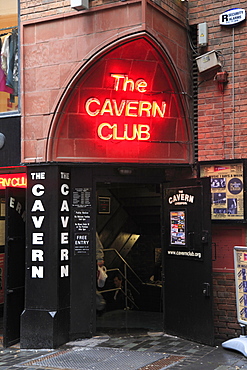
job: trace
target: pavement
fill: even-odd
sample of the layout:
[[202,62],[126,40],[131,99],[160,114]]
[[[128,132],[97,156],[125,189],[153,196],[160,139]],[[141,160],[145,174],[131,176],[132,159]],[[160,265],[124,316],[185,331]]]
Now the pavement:
[[200,344],[165,334],[161,332],[145,332],[147,333],[120,334],[104,335],[104,334],[88,339],[83,339],[68,343],[55,350],[46,349],[34,350],[30,350],[20,349],[18,344],[6,349],[0,347],[0,370],[59,370],[163,370],[167,369],[176,370],[184,369],[189,370],[232,370],[247,369],[247,359],[241,352],[226,349],[221,346],[216,347],[212,347]]

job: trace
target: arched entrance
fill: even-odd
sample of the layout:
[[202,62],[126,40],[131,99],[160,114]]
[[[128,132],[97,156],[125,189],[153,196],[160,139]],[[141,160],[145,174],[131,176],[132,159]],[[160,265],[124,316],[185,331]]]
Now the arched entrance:
[[161,48],[148,35],[142,35],[120,42],[109,50],[105,51],[81,72],[80,77],[68,91],[55,117],[48,141],[48,149],[50,160],[55,161],[117,163],[192,163],[192,141],[191,124],[189,120],[187,95],[184,91],[170,59]]
[[[32,216],[32,197],[44,197],[44,207],[35,211],[47,213],[47,219],[53,215],[57,228],[62,234],[54,234],[48,226],[50,222],[42,224],[43,228],[42,237],[36,229],[32,233],[38,237],[29,240],[31,249],[43,242],[43,235],[47,243],[46,248],[51,254],[46,253],[44,261],[41,248],[40,255],[43,270],[35,266],[36,271],[50,271],[52,254],[58,248],[52,267],[51,276],[55,265],[60,273],[60,291],[54,281],[50,294],[53,300],[55,291],[57,299],[50,312],[46,311],[51,301],[47,298],[47,307],[39,307],[40,318],[44,317],[52,323],[50,337],[56,331],[58,341],[65,341],[68,336],[72,339],[93,335],[96,331],[96,231],[104,243],[105,234],[110,241],[107,245],[108,250],[120,240],[123,233],[127,234],[133,226],[123,225],[114,236],[116,229],[122,221],[121,215],[131,212],[126,204],[123,211],[114,221],[120,223],[113,228],[106,216],[103,223],[100,211],[101,204],[98,196],[107,198],[105,191],[110,193],[110,203],[114,198],[121,204],[123,199],[118,189],[124,189],[124,196],[131,203],[129,183],[136,195],[144,189],[147,195],[156,193],[159,200],[155,214],[149,213],[149,224],[155,224],[157,234],[164,229],[161,221],[154,223],[154,218],[160,220],[164,195],[159,184],[177,179],[178,174],[181,179],[193,177],[191,166],[193,159],[192,131],[186,93],[170,58],[156,42],[145,33],[123,40],[104,51],[82,69],[67,89],[54,117],[48,140],[48,160],[55,163],[29,169],[29,180],[31,185],[41,187],[41,191],[29,193],[28,211]],[[154,231],[149,235],[145,234],[145,227],[138,221],[131,235],[142,235],[145,240],[143,251],[146,251],[146,265],[151,254],[155,266],[155,249],[166,251],[164,240],[159,235],[158,240],[147,253],[149,236],[154,237]],[[37,311],[32,308],[23,315],[24,338],[30,342],[29,328],[37,321]],[[190,236],[179,248],[192,248]],[[49,282],[46,272],[38,277],[46,286]],[[33,290],[37,273],[29,282]],[[192,270],[190,263],[199,263],[193,260],[186,264],[188,271]],[[30,230],[40,225],[30,223]],[[176,232],[193,234],[190,230]],[[66,197],[61,204],[57,193],[62,198]],[[110,217],[115,211],[110,207]],[[176,289],[180,289],[178,278]],[[161,298],[157,304],[160,309]],[[23,341],[25,347],[30,344]],[[179,275],[184,275],[181,268]],[[140,298],[140,306],[144,303]]]

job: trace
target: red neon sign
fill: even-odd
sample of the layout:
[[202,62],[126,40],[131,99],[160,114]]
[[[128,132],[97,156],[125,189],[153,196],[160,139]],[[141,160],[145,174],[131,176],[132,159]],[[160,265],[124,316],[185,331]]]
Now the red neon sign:
[[145,38],[131,41],[118,47],[99,59],[81,78],[62,111],[56,130],[52,156],[53,160],[62,160],[90,162],[120,162],[159,163],[181,162],[185,163],[191,161],[191,141],[188,125],[182,103],[183,95],[178,93],[178,88],[168,66],[168,62],[162,54],[149,42]]
[[[166,102],[162,100],[161,105],[155,100],[151,101],[137,100],[128,100],[124,99],[119,102],[119,105],[116,99],[111,99],[107,98],[102,102],[97,97],[87,99],[85,105],[85,109],[88,115],[92,117],[108,115],[112,117],[121,117],[121,116],[137,118],[138,117],[143,117],[147,118],[156,116],[164,118],[166,109]],[[104,122],[99,124],[97,131],[98,137],[103,140],[141,140],[145,141],[151,139],[150,126],[147,124],[134,124],[130,126],[129,124],[124,124],[122,129],[119,130],[119,125],[117,123],[111,124],[107,122]],[[135,81],[127,76],[129,75],[115,74],[111,74],[113,81],[113,91],[127,91],[131,92],[136,90],[140,93],[144,93],[147,91],[148,85],[144,79],[138,79]]]
[[26,173],[20,173],[16,174],[0,174],[0,189],[4,189],[7,187],[11,187],[26,188],[27,186],[27,177]]

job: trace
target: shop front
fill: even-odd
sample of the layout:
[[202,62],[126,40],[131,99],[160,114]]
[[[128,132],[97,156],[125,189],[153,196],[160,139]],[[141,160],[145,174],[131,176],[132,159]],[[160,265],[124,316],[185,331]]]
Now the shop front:
[[20,315],[24,308],[25,264],[25,191],[27,186],[26,167],[6,167],[1,169],[0,180],[0,335],[4,346],[9,346],[19,340],[20,336]]
[[[54,116],[47,143],[47,163],[27,165],[28,186],[27,191],[27,218],[26,289],[25,308],[21,317],[21,347],[26,348],[53,348],[70,340],[91,336],[98,332],[123,329],[130,330],[163,331],[208,344],[213,344],[211,264],[210,191],[208,182],[198,179],[193,167],[193,140],[189,102],[173,63],[163,47],[147,33],[142,32],[132,37],[123,38],[105,49],[82,68],[68,86]],[[99,289],[107,303],[116,271],[122,274],[125,286],[132,291],[132,298],[126,297],[126,305],[120,313],[108,308],[99,316],[96,303],[96,232],[104,246],[104,258],[108,271],[108,278],[105,286]]]

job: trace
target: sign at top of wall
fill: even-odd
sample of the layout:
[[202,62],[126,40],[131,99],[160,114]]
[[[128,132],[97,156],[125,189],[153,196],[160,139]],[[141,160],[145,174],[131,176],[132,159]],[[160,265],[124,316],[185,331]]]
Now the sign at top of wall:
[[[105,122],[104,119],[98,125],[97,130],[97,134],[100,139],[105,141],[112,140],[116,141],[123,140],[134,141],[132,140],[146,141],[152,138],[150,125],[142,122],[140,123],[135,123],[130,126],[127,122],[120,126],[119,121],[119,117],[132,117],[133,120],[138,117],[143,118],[147,120],[150,117],[157,117],[164,118],[166,110],[166,101],[161,101],[160,103],[155,100],[136,100],[122,99],[119,104],[116,99],[104,98],[102,102],[98,97],[89,97],[85,103],[85,109],[87,114],[92,117],[106,115],[110,117],[115,117],[118,121],[113,123]],[[110,76],[113,80],[113,90],[117,92],[131,92],[135,91],[142,94],[146,93],[148,88],[148,83],[143,79],[138,79],[135,81],[124,74],[110,73]]]
[[65,158],[83,162],[135,162],[154,163],[177,162],[188,163],[191,159],[191,145],[192,141],[188,124],[184,95],[186,92],[181,91],[180,84],[164,54],[145,39],[138,39],[119,46],[104,55],[98,60],[82,75],[65,106],[56,132],[58,145],[54,147],[54,153],[53,160]]
[[236,8],[228,10],[220,15],[219,18],[220,25],[229,26],[233,26],[245,20],[246,16],[246,13],[244,9],[239,8]]
[[26,173],[17,173],[13,174],[0,174],[0,189],[6,189],[6,187],[11,187],[26,188],[27,186],[27,178]]

